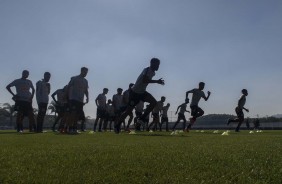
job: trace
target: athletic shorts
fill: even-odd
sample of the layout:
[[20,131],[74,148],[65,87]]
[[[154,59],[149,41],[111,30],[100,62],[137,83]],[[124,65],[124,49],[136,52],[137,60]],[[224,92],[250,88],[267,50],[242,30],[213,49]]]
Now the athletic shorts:
[[106,110],[102,109],[99,109],[98,107],[96,117],[98,118],[102,118],[102,119],[106,117]]
[[181,113],[178,113],[178,119],[181,120],[187,121],[186,120],[185,115]]
[[154,123],[155,122],[157,122],[155,121],[159,122],[159,113],[152,113]]
[[56,111],[59,115],[65,113],[67,109],[68,104],[63,104],[65,105],[56,105],[55,107]]
[[82,114],[83,112],[83,103],[79,101],[74,100],[70,100],[69,103],[69,109],[70,107],[69,111],[72,113],[74,112],[78,115]]
[[242,121],[244,121],[244,116],[243,109],[236,107],[235,110],[236,113],[239,120],[240,119]]
[[203,111],[201,108],[196,105],[192,106],[190,106],[191,110],[191,116],[197,116],[197,115],[199,111]]
[[162,117],[161,120],[161,122],[168,122],[168,117]]
[[149,96],[154,99],[154,98],[151,94],[146,91],[145,92],[140,94],[138,93],[136,93],[131,90],[129,92],[129,103],[128,105],[132,107],[134,107],[141,101],[145,102],[145,99]]
[[28,116],[28,115],[30,111],[33,112],[33,110],[32,103],[25,101],[16,101],[15,104],[14,110],[20,112],[21,114],[22,112],[24,116]]
[[42,114],[46,114],[48,103],[39,103],[38,106],[38,113]]

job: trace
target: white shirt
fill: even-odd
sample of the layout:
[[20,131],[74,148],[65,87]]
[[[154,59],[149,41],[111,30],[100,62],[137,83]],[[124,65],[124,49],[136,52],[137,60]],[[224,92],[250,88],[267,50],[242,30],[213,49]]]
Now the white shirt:
[[137,80],[132,88],[132,90],[133,92],[141,94],[145,92],[148,85],[148,83],[144,83],[143,80],[145,76],[146,78],[146,76],[150,79],[152,79],[154,75],[155,77],[155,72],[149,67],[148,67],[144,69],[137,79]]

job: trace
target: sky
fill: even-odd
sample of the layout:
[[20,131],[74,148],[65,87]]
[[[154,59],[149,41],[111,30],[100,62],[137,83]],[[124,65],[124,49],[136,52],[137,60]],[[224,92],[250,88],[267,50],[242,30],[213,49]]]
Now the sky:
[[[104,87],[109,88],[108,99],[112,98],[118,87],[127,89],[130,82],[134,83],[143,69],[149,66],[151,58],[156,57],[161,60],[160,68],[156,73],[154,79],[164,78],[166,85],[150,84],[147,89],[158,101],[162,95],[167,97],[167,102],[171,104],[170,111],[176,111],[177,106],[184,102],[186,91],[198,87],[198,83],[202,81],[207,84],[203,92],[211,91],[211,95],[208,101],[201,100],[199,106],[203,108],[206,114],[235,114],[234,110],[243,88],[248,89],[249,93],[245,107],[249,109],[248,117],[269,116],[282,113],[281,83],[282,55],[282,0],[127,0],[0,0],[0,103],[12,103],[11,96],[4,87],[14,80],[21,77],[21,72],[26,69],[30,71],[30,79],[34,84],[43,77],[44,72],[49,71],[51,75],[51,93],[67,84],[72,76],[78,75],[82,66],[89,67],[89,72],[86,78],[89,83],[89,94],[90,102],[85,107],[86,116],[96,117],[96,106],[94,100]],[[37,107],[35,98],[32,104]]]

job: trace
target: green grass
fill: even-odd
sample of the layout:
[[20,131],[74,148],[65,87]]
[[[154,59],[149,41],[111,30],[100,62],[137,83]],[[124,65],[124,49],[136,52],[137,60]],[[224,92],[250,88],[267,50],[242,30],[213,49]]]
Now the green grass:
[[221,134],[213,134],[211,130],[203,133],[194,131],[175,136],[165,132],[152,134],[142,133],[136,135],[107,133],[101,133],[91,134],[85,133],[77,135],[62,135],[54,133],[34,134],[18,134],[13,131],[0,131],[0,183],[123,183],[211,183],[215,184],[222,183],[282,183],[282,131],[265,131],[261,133],[250,134],[246,131],[235,133],[231,132],[230,136],[221,136]]

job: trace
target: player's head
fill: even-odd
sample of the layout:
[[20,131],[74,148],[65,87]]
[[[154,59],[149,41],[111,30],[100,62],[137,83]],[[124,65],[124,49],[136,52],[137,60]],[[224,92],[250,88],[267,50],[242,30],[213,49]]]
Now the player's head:
[[132,83],[129,84],[129,89],[131,89],[132,88],[134,84]]
[[162,102],[165,102],[166,98],[167,97],[162,96],[161,99]]
[[51,75],[49,72],[45,72],[44,75],[44,80],[45,82],[49,82]]
[[157,71],[159,69],[160,61],[158,58],[152,58],[150,62],[150,67],[155,71]]
[[204,82],[200,82],[199,85],[199,89],[202,90],[204,89],[205,85],[205,83]]
[[167,107],[171,106],[170,105],[170,103],[167,103]]
[[189,102],[189,98],[186,98],[185,101],[186,104],[190,103]]
[[27,79],[29,75],[29,71],[27,70],[23,70],[22,74],[22,78],[25,79]]
[[246,97],[248,94],[248,93],[247,89],[242,89],[241,93],[242,91],[242,95],[243,93]]
[[103,90],[103,94],[107,94],[109,90],[107,89],[109,88],[104,88]]
[[118,88],[117,91],[118,94],[122,94],[123,89],[122,88]]
[[110,98],[108,101],[108,104],[111,104],[112,102]]
[[88,68],[84,67],[82,67],[81,70],[81,75],[82,77],[86,77],[88,72]]

